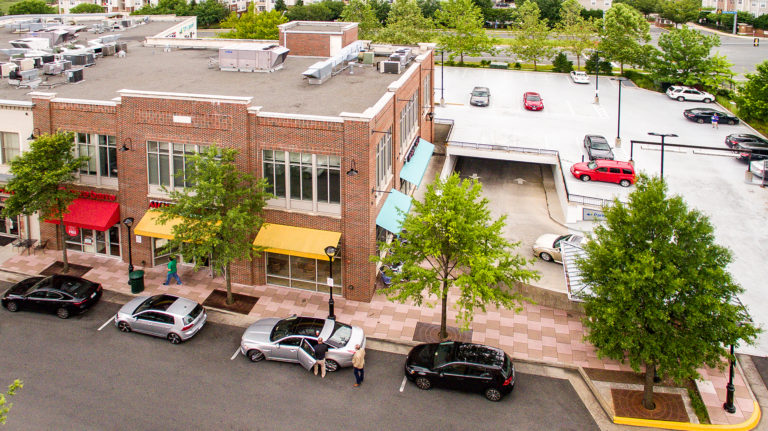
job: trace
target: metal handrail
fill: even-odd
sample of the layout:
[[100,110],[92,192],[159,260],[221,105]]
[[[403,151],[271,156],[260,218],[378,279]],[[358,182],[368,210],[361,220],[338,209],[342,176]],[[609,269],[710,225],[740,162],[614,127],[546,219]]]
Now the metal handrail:
[[557,155],[560,153],[556,150],[552,150],[527,147],[511,146],[488,144],[473,143],[458,141],[448,141],[446,145],[455,145],[461,147],[486,150],[503,151],[509,152],[511,151],[525,153]]

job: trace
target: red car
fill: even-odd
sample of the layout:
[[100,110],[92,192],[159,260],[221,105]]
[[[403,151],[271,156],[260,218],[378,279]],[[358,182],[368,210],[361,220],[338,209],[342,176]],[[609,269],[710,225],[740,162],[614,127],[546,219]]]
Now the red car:
[[543,110],[544,106],[543,101],[539,93],[533,92],[526,92],[523,97],[524,105],[525,109],[534,111]]
[[603,160],[599,159],[588,162],[575,163],[570,170],[573,176],[583,181],[600,181],[617,183],[624,187],[627,187],[635,183],[637,179],[633,165],[629,162],[610,160]]

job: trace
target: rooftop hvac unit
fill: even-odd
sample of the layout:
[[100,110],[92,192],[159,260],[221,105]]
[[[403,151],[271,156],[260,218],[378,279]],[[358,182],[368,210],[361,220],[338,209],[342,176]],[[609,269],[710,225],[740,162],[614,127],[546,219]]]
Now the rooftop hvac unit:
[[22,82],[28,82],[33,81],[39,78],[39,71],[36,69],[30,69],[32,70],[28,70],[19,72],[20,77]]
[[227,47],[223,47],[219,49],[219,66],[221,70],[228,71],[257,72],[270,72],[281,69],[289,52],[287,48],[281,47],[275,44],[241,44]]
[[123,28],[128,28],[132,26],[133,25],[133,21],[131,20],[122,20],[120,23]]
[[65,62],[61,61],[54,62],[43,64],[43,73],[47,75],[57,75],[63,73],[64,69],[64,63]]
[[364,52],[363,55],[363,64],[367,64],[370,65],[374,63],[374,60],[375,56],[374,52]]
[[35,59],[33,58],[24,58],[20,59],[14,59],[13,61],[18,64],[20,70],[23,71],[30,70],[35,68]]
[[379,72],[383,73],[387,73],[400,74],[401,72],[401,63],[398,61],[383,61],[379,63]]
[[76,69],[72,69],[67,72],[67,81],[71,83],[74,83],[79,82],[83,80],[83,68],[78,68]]
[[127,52],[127,42],[117,42],[116,45],[116,51],[120,51],[128,53]]
[[102,48],[102,55],[105,56],[111,56],[115,55],[116,49],[115,45],[104,45]]
[[53,55],[43,55],[42,58],[43,63],[51,63],[55,61],[55,56]]
[[12,70],[17,70],[18,66],[14,63],[9,63],[5,62],[7,63],[0,63],[0,77],[7,78]]
[[67,71],[72,69],[72,62],[67,60],[61,60],[61,62],[63,65],[63,70]]
[[308,79],[309,84],[321,84],[332,76],[333,68],[333,63],[329,60],[323,60],[325,61],[318,62],[312,65],[305,71],[301,74]]
[[65,54],[63,59],[70,61],[73,66],[82,66],[86,67],[94,64],[94,59],[95,57],[93,53],[85,53],[83,54]]

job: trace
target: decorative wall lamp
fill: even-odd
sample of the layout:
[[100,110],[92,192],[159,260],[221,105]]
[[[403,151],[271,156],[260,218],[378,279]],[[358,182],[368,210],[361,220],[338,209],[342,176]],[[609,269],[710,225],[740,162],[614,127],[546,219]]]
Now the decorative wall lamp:
[[357,175],[358,174],[358,170],[356,168],[356,163],[354,159],[351,162],[351,166],[349,170],[346,173],[348,176],[353,177]]
[[120,149],[121,152],[125,152],[131,150],[132,150],[132,142],[131,138],[125,138],[122,146]]

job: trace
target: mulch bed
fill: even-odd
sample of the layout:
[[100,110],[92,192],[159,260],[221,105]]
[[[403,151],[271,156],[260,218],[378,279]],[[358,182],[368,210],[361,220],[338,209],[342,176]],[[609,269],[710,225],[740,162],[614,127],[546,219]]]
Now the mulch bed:
[[17,240],[19,238],[12,237],[0,236],[0,246],[5,246]]
[[613,401],[614,409],[616,416],[623,417],[680,422],[690,422],[690,418],[688,417],[681,394],[672,394],[668,393],[654,392],[653,399],[655,406],[655,410],[647,410],[642,405],[643,391],[631,390],[615,388],[611,388],[611,394]]
[[69,266],[69,271],[65,273],[63,270],[64,265],[62,261],[57,261],[52,264],[39,273],[42,275],[54,275],[58,274],[74,276],[79,277],[83,277],[86,273],[92,269],[92,267],[83,265],[79,265],[70,263]]
[[[440,325],[417,322],[416,325],[413,340],[414,341],[429,343],[438,342],[442,341],[440,337]],[[473,332],[471,329],[467,331],[460,331],[459,328],[448,326],[447,327],[448,340],[467,342],[471,342]]]
[[230,305],[226,303],[227,294],[225,290],[214,289],[208,297],[204,300],[203,306],[227,310],[233,312],[246,315],[249,314],[253,307],[259,299],[259,297],[254,297],[233,292],[234,303]]

